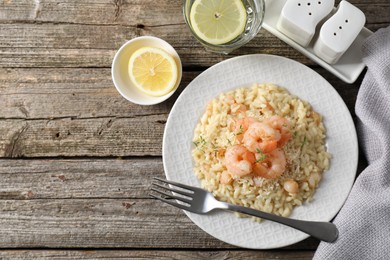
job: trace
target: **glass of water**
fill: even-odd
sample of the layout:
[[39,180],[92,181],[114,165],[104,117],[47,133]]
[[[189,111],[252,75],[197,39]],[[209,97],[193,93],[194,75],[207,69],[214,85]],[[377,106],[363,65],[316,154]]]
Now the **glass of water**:
[[255,37],[261,28],[264,16],[265,8],[264,0],[183,0],[183,5],[184,19],[195,38],[208,50],[214,52],[227,54],[245,44]]

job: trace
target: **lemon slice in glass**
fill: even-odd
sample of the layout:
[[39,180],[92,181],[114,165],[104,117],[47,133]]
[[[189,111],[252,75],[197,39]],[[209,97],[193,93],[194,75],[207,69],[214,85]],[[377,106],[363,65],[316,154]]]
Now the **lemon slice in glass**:
[[173,57],[163,50],[155,47],[143,47],[133,53],[130,58],[128,68],[128,72],[131,80],[136,87],[145,94],[153,96],[162,96],[167,94],[175,88],[178,76],[178,69],[175,61]]
[[215,45],[224,44],[231,41],[241,34],[244,31],[247,19],[246,10],[241,0],[195,0],[191,8],[190,15],[190,22],[195,34],[204,41]]

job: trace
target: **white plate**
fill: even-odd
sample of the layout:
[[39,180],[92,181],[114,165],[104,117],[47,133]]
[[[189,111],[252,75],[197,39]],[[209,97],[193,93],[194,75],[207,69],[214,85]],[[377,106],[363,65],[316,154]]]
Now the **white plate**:
[[[365,65],[362,60],[362,55],[361,48],[363,43],[366,38],[373,34],[373,32],[364,27],[350,47],[344,54],[337,63],[332,65],[327,63],[314,54],[313,47],[314,40],[305,48],[295,42],[286,36],[277,29],[276,25],[286,0],[266,0],[265,16],[262,27],[297,50],[344,81],[348,83],[354,83],[365,67]],[[313,39],[316,39],[316,34]]]
[[[309,101],[315,110],[324,116],[324,123],[327,130],[327,141],[328,149],[332,156],[330,169],[325,173],[312,202],[295,208],[291,217],[297,219],[323,221],[330,221],[337,213],[346,199],[354,181],[358,162],[358,147],[355,127],[349,111],[341,98],[332,86],[318,74],[306,66],[292,60],[276,56],[259,54],[255,55],[241,56],[224,61],[208,69],[191,82],[178,98],[171,111],[165,129],[163,141],[163,162],[167,179],[199,187],[200,183],[193,173],[193,163],[191,155],[193,131],[205,109],[207,102],[221,93],[243,86],[249,86],[255,83],[273,83],[286,88],[293,94],[304,100]],[[306,234],[286,226],[269,221],[256,223],[249,219],[236,218],[232,213],[224,211],[217,211],[209,215],[199,215],[185,211],[188,217],[202,229],[211,235],[227,243],[241,247],[256,249],[266,249],[282,247],[298,242],[308,237]]]

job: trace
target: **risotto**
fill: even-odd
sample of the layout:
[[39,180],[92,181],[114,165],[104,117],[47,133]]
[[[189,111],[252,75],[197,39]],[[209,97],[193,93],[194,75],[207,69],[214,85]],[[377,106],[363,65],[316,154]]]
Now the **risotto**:
[[330,154],[326,151],[325,141],[326,135],[321,115],[312,110],[310,104],[292,95],[286,90],[273,84],[256,84],[249,88],[241,88],[222,94],[208,103],[205,111],[195,129],[193,139],[194,147],[192,151],[195,167],[194,171],[203,188],[211,192],[219,200],[256,209],[286,217],[290,215],[294,207],[311,199],[321,179],[323,173],[329,166]]

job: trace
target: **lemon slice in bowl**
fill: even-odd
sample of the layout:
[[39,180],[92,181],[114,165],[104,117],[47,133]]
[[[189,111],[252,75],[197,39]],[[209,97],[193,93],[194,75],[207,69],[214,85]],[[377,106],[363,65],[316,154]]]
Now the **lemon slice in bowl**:
[[190,15],[190,23],[195,34],[204,41],[215,45],[224,44],[231,41],[241,34],[245,29],[247,18],[246,10],[241,0],[195,0],[191,8]]
[[132,82],[139,90],[148,95],[155,96],[162,96],[167,94],[173,90],[176,84],[178,76],[178,69],[175,61],[173,57],[163,50],[155,47],[142,47],[133,53],[130,58],[128,68],[129,75]]

